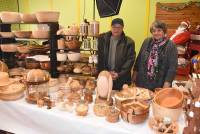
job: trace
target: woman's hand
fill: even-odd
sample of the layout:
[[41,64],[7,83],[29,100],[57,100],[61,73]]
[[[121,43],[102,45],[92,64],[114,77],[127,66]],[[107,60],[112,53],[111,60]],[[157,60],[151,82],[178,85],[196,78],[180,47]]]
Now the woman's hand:
[[165,81],[163,87],[164,88],[169,88],[171,85],[169,82]]

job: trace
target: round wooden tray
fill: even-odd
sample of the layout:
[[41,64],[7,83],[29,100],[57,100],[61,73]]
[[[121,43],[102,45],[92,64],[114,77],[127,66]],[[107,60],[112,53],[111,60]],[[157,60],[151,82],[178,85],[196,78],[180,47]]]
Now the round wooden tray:
[[[154,122],[156,121],[155,118],[149,118],[148,123],[149,127],[157,134],[177,134],[178,132],[178,128],[179,130],[178,124],[176,122],[172,122],[171,125],[168,125],[170,126],[166,128],[164,132],[159,132],[161,131],[156,130],[156,127],[154,127]],[[173,131],[169,132],[170,130],[170,129],[169,127],[171,127],[171,129]],[[167,131],[168,128],[169,130]]]

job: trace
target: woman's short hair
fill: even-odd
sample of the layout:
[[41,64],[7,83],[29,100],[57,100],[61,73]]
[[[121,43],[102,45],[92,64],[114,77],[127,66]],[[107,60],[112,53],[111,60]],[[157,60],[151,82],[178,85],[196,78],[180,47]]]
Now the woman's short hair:
[[165,23],[161,21],[157,20],[155,20],[151,25],[150,30],[151,34],[153,32],[153,28],[158,28],[162,29],[165,34],[167,33],[167,27]]

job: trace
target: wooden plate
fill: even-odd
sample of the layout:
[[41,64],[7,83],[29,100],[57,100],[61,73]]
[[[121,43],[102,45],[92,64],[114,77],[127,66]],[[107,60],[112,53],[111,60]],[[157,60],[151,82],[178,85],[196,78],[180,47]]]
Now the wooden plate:
[[[157,134],[177,134],[178,132],[178,128],[179,130],[178,124],[175,122],[173,122],[167,127],[166,128],[164,131],[165,132],[161,132],[162,129],[160,128],[159,127],[159,122],[158,125],[155,125],[157,121],[156,120],[155,118],[149,118],[148,123],[149,127]],[[172,129],[169,128],[170,126],[171,128]],[[167,131],[168,128],[168,133]],[[172,130],[171,132],[169,131]],[[160,131],[158,130],[160,129]]]

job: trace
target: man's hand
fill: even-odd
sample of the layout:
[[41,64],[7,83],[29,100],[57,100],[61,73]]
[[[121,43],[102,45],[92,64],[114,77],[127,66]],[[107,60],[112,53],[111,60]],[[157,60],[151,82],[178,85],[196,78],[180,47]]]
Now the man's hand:
[[112,77],[113,80],[116,80],[119,76],[117,75],[119,74],[114,71],[110,71],[110,73]]

